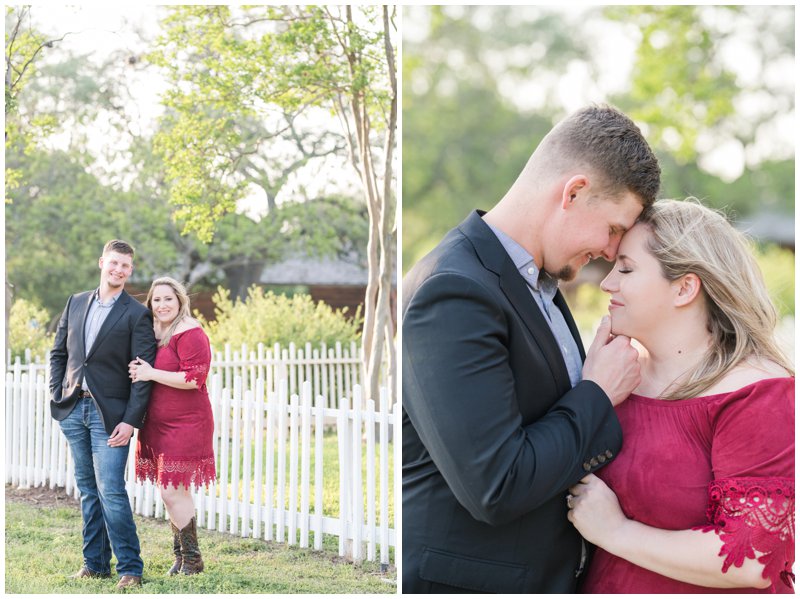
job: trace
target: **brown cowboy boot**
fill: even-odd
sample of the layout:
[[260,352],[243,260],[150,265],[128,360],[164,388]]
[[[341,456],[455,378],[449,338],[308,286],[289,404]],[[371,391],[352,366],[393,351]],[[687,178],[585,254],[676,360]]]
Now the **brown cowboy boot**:
[[180,573],[187,575],[192,575],[202,572],[204,568],[204,564],[200,552],[198,543],[195,516],[190,521],[184,528],[179,531],[182,557],[183,561],[181,566]]
[[175,561],[167,573],[170,576],[178,574],[180,571],[183,563],[183,559],[181,551],[181,546],[180,531],[171,520],[170,523],[173,534],[173,549],[175,557]]

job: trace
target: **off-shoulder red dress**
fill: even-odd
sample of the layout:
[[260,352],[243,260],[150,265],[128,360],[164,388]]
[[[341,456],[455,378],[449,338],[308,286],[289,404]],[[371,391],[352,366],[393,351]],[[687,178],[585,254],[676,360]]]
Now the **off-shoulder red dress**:
[[153,384],[144,424],[139,433],[136,451],[136,478],[140,480],[148,479],[162,486],[182,484],[188,488],[207,485],[216,478],[213,448],[214,423],[206,382],[211,360],[211,352],[208,338],[200,326],[173,335],[166,346],[158,348],[156,358],[153,365],[155,369],[176,372],[185,372],[187,381],[196,380],[198,389],[180,389],[157,383]]
[[667,401],[633,395],[616,408],[623,430],[623,447],[616,459],[596,474],[616,493],[625,516],[647,525],[668,530],[698,529],[721,536],[724,571],[742,564],[744,558],[760,555],[764,576],[773,582],[769,588],[720,589],[697,586],[661,576],[597,548],[582,586],[582,593],[792,593],[794,550],[794,377],[762,380],[732,392],[676,401]]

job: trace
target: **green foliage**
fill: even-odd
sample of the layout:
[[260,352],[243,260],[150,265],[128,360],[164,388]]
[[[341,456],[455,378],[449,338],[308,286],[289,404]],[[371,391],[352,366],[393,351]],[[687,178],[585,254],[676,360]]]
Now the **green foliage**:
[[[720,37],[700,16],[705,7],[664,5],[660,6],[615,6],[607,9],[606,15],[636,25],[642,37],[638,47],[630,94],[623,103],[630,107],[629,114],[635,119],[648,124],[648,140],[654,145],[669,149],[682,163],[695,158],[698,135],[705,129],[718,126],[735,112],[733,101],[739,90],[735,76],[722,65],[718,58]],[[737,11],[737,7],[722,7],[722,10]]]
[[770,296],[781,318],[782,317],[794,315],[795,309],[795,254],[789,250],[783,249],[775,245],[763,245],[756,248],[756,259],[764,277]]
[[245,343],[252,347],[262,342],[269,347],[277,342],[286,347],[291,343],[299,346],[309,342],[316,346],[322,342],[332,346],[336,342],[348,343],[359,338],[360,317],[358,313],[353,320],[346,318],[346,310],[334,310],[323,302],[319,302],[315,305],[310,296],[298,294],[288,297],[252,286],[245,300],[232,300],[229,291],[220,287],[214,296],[215,308],[215,320],[208,322],[199,317],[215,349],[221,349],[227,343],[237,346]]
[[17,357],[25,358],[25,350],[29,349],[33,357],[43,358],[52,347],[54,335],[46,331],[50,318],[47,311],[33,303],[22,299],[18,299],[11,305],[8,327],[8,343],[12,361]]
[[[252,182],[252,155],[264,152],[261,146],[275,141],[282,131],[264,129],[263,125],[277,109],[296,113],[311,107],[321,107],[332,113],[341,111],[349,96],[370,106],[374,130],[380,130],[387,96],[386,65],[376,50],[384,39],[375,24],[380,7],[358,7],[354,9],[361,18],[358,26],[341,16],[342,7],[288,6],[174,6],[163,21],[164,31],[148,60],[164,69],[173,86],[163,99],[168,111],[157,134],[155,148],[164,161],[171,202],[177,207],[184,233],[193,232],[206,243],[212,239],[217,222],[235,208],[236,201],[243,197],[248,179]],[[269,176],[265,173],[255,181],[271,195]],[[297,134],[291,119],[287,128]]]
[[145,201],[130,192],[121,192],[103,184],[86,170],[81,153],[37,150],[27,154],[16,151],[6,153],[7,164],[22,173],[21,183],[11,193],[12,202],[5,207],[6,231],[6,271],[8,280],[14,285],[16,296],[34,301],[44,307],[52,316],[60,314],[70,294],[96,287],[99,282],[98,260],[108,239],[121,238],[132,243],[137,250],[131,283],[147,286],[156,274],[170,271],[176,261],[176,252],[170,238],[170,218],[166,205],[155,200]]

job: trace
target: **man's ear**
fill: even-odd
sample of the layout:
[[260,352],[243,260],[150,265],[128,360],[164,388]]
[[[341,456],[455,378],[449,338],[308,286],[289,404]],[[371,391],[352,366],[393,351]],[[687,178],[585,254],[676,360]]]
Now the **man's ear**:
[[101,256],[98,261],[98,266],[102,271],[104,261],[104,257],[102,256]]
[[676,307],[686,306],[692,303],[699,294],[702,286],[701,281],[697,275],[693,273],[688,273],[673,281],[672,285],[675,292],[674,299],[674,303]]
[[564,209],[568,209],[574,205],[579,192],[588,186],[588,176],[581,174],[573,176],[567,180],[563,187],[561,201],[561,207]]

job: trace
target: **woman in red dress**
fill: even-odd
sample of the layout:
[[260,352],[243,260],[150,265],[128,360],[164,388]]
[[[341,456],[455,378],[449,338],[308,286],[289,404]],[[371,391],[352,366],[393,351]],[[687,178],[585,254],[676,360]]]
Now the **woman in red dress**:
[[790,364],[772,339],[777,318],[760,273],[744,239],[721,215],[696,203],[661,200],[623,237],[614,269],[600,286],[611,295],[610,312],[612,334],[635,338],[641,346],[641,383],[630,398],[616,408],[623,431],[623,449],[607,467],[570,488],[567,498],[569,519],[587,540],[598,546],[581,591],[588,593],[792,593],[794,550],[794,379]]
[[201,572],[204,567],[197,540],[195,509],[190,490],[192,485],[196,488],[214,481],[216,477],[213,447],[214,424],[206,383],[211,357],[209,340],[197,321],[190,317],[189,299],[184,287],[173,279],[163,276],[152,283],[146,302],[154,317],[155,336],[158,341],[158,350],[153,366],[138,358],[129,365],[132,381],[154,381],[144,424],[139,434],[136,452],[136,477],[140,480],[148,479],[157,484],[171,521],[175,561],[168,574],[195,574]]

